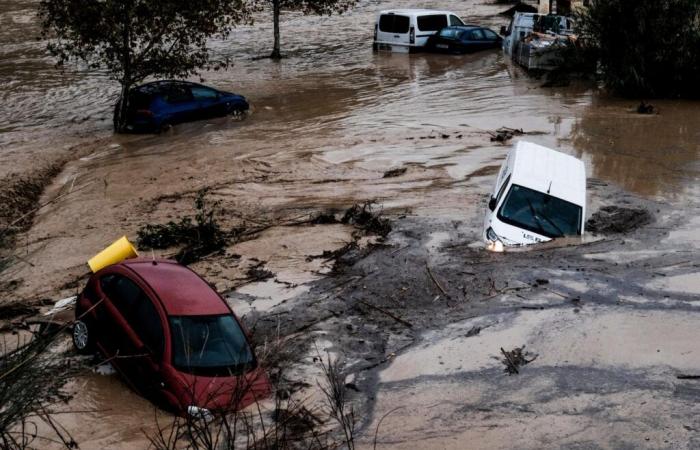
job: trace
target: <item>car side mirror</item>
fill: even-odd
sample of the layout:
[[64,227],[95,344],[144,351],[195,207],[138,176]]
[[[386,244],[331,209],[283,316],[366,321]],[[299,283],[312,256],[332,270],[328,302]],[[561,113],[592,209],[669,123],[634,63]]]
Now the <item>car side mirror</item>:
[[494,211],[497,205],[497,200],[495,197],[491,197],[489,202],[488,205],[489,210]]
[[500,35],[505,36],[507,35],[507,30],[506,26],[501,26],[500,31]]

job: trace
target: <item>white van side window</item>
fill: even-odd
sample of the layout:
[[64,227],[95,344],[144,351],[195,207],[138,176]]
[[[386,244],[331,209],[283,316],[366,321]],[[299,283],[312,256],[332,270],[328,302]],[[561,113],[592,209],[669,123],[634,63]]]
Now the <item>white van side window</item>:
[[379,24],[379,30],[383,32],[398,34],[404,34],[409,32],[410,18],[406,16],[390,14],[380,16]]
[[446,14],[440,14],[438,15],[425,15],[417,17],[417,23],[419,31],[437,31],[447,26],[448,22]]
[[450,26],[463,26],[465,25],[463,21],[458,17],[454,15],[450,15]]
[[501,186],[497,195],[496,200],[496,204],[498,204],[505,190],[505,189],[510,181],[511,176],[509,174],[508,176],[504,182]]

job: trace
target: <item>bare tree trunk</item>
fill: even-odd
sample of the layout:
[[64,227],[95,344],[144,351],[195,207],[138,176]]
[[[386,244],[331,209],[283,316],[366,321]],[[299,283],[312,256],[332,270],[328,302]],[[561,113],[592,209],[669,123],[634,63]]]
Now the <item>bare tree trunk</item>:
[[127,119],[129,91],[132,83],[131,80],[132,75],[131,70],[130,24],[130,16],[131,2],[124,2],[124,20],[122,32],[123,72],[123,76],[121,82],[121,93],[119,101],[115,109],[114,122],[114,130],[118,133],[126,132],[126,119]]
[[270,58],[276,59],[281,59],[280,42],[280,17],[281,9],[280,0],[273,0],[273,13],[274,35],[274,45],[272,53]]
[[130,89],[130,85],[126,81],[122,81],[121,94],[118,102],[115,106],[114,119],[114,131],[118,133],[123,133],[126,129],[126,123],[128,108],[128,94]]

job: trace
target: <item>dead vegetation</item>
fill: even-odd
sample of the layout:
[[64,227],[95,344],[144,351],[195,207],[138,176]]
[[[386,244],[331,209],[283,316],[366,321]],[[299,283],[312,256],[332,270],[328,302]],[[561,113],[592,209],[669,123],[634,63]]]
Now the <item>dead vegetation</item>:
[[340,223],[353,226],[367,234],[374,234],[382,237],[386,237],[390,233],[392,228],[390,220],[384,217],[382,208],[378,206],[375,201],[367,201],[361,204],[355,204],[346,210],[340,219],[338,219],[338,211],[330,210],[316,215],[310,222],[314,224],[335,224]]
[[220,206],[219,202],[209,203],[206,198],[207,190],[200,190],[196,196],[195,201],[195,217],[185,217],[177,222],[171,221],[163,225],[146,225],[138,231],[137,244],[141,249],[164,249],[180,245],[181,248],[174,258],[179,262],[186,265],[197,261],[205,256],[223,248],[231,234],[235,234],[236,229],[227,233],[223,231],[216,219]]
[[28,176],[13,175],[2,180],[0,191],[0,248],[10,246],[14,235],[19,232],[26,230],[31,224],[38,205],[39,200],[45,188],[60,171],[64,165],[62,161],[40,168]]
[[77,371],[78,367],[70,358],[57,355],[56,348],[63,328],[44,328],[33,332],[30,337],[13,347],[4,341],[0,359],[0,448],[9,450],[35,448],[43,448],[50,442],[69,448],[78,448],[77,444],[65,429],[56,422],[52,408],[56,404],[65,403],[68,399],[62,388],[69,378]]
[[500,350],[504,358],[502,361],[505,367],[504,372],[510,375],[518,374],[521,367],[534,361],[537,357],[537,355],[533,355],[528,352],[525,352],[525,344],[521,347],[517,347],[510,351],[506,351],[501,346]]
[[390,233],[392,229],[390,221],[383,217],[383,212],[381,208],[377,206],[375,201],[367,201],[361,205],[357,203],[347,210],[340,221],[342,223],[352,225],[368,233],[375,234],[379,236],[385,237]]
[[252,281],[264,281],[269,279],[274,278],[274,274],[270,271],[264,268],[266,262],[261,262],[251,267],[247,270],[247,274],[248,278]]
[[[273,401],[268,402],[258,397],[253,405],[243,410],[234,407],[228,412],[210,412],[205,415],[189,414],[183,417],[175,417],[172,422],[161,427],[152,435],[147,436],[153,448],[160,450],[188,449],[197,450],[231,450],[235,449],[258,450],[294,450],[298,449],[325,450],[341,448],[354,449],[355,435],[355,414],[348,397],[339,361],[328,356],[315,358],[322,372],[322,379],[319,385],[324,397],[323,405],[312,405],[303,400],[298,400],[299,390],[311,386],[288,379],[287,373],[299,356],[300,342],[294,337],[280,337],[278,329],[276,335],[258,342],[257,350],[259,363],[269,375],[272,386]],[[245,396],[252,386],[236,386],[238,399]]]
[[[242,226],[225,230],[218,220],[221,215],[220,202],[208,202],[207,197],[207,189],[197,192],[194,205],[195,213],[193,217],[184,217],[178,221],[171,221],[165,224],[145,225],[137,231],[137,246],[143,250],[181,247],[173,257],[179,262],[186,265],[196,262],[207,256],[223,250],[227,246],[254,238],[262,232],[275,226],[298,226],[312,224],[317,225],[342,223],[353,226],[365,234],[373,234],[384,237],[391,231],[391,224],[389,219],[383,217],[383,210],[373,201],[368,201],[362,204],[355,204],[343,213],[342,217],[338,219],[339,212],[334,210],[324,211],[310,218],[306,217],[294,221],[265,224],[252,228]],[[259,264],[249,274],[252,278],[260,280],[270,278],[267,274],[259,271]]]

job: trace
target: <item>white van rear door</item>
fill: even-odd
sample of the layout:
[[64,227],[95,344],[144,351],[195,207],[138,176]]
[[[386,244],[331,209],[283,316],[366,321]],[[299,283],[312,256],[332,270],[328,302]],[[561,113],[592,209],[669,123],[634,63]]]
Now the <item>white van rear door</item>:
[[377,43],[405,44],[409,44],[409,38],[410,20],[409,16],[391,13],[380,15],[378,22],[377,39]]

